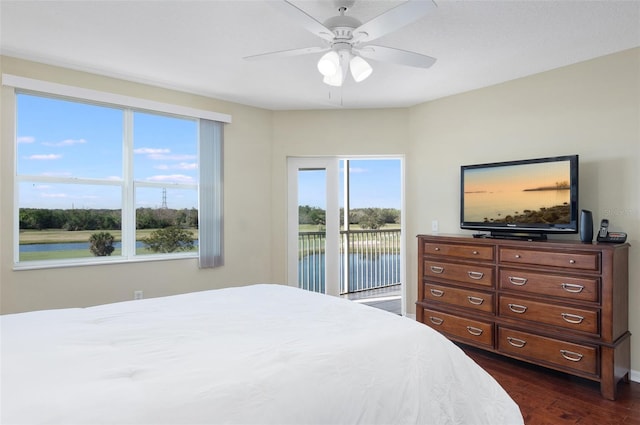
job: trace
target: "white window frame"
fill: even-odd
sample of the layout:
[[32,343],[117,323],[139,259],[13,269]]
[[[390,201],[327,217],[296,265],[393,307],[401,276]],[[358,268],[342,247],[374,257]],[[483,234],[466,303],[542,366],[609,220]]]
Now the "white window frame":
[[[84,265],[165,260],[180,258],[192,258],[199,256],[194,253],[151,254],[139,256],[132,249],[135,232],[135,187],[167,187],[167,185],[135,181],[132,174],[131,149],[123,150],[123,180],[114,181],[86,178],[65,178],[41,176],[18,176],[17,171],[17,146],[14,139],[13,185],[14,233],[14,270],[75,266]],[[68,184],[103,185],[120,186],[122,193],[122,255],[117,257],[85,258],[33,261],[19,261],[19,224],[18,185],[24,181],[33,181]],[[107,106],[122,109],[125,117],[125,122],[131,122],[132,113],[137,111],[164,114],[198,121],[198,135],[203,128],[203,120],[213,121],[225,124],[231,123],[231,116],[215,112],[93,90],[11,75],[2,74],[2,85],[14,88],[14,92],[44,96]],[[213,220],[201,217],[198,221],[206,225],[210,234],[212,220],[217,231],[213,243],[205,241],[206,250],[199,249],[200,267],[213,267],[222,265],[222,187],[218,193],[213,195],[204,194],[205,209],[213,215]],[[219,166],[221,174],[222,162],[220,157],[205,160],[207,166]],[[178,184],[170,186],[176,188],[198,188],[198,185]],[[221,131],[215,132],[215,144],[222,144]],[[131,143],[130,137],[124,136],[125,144]],[[199,203],[203,203],[203,194],[200,190]],[[201,165],[200,176],[213,174],[203,172]],[[202,145],[198,154],[200,160]],[[199,204],[199,214],[203,213]],[[199,233],[203,233],[201,224]]]

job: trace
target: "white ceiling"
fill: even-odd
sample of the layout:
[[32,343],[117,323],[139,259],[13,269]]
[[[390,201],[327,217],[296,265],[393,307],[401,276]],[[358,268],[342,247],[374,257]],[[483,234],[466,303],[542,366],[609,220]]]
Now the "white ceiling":
[[[0,53],[7,55],[184,91],[274,110],[303,109],[404,107],[545,71],[634,47],[640,46],[640,0],[570,1],[496,1],[488,0],[466,1],[436,0],[438,7],[416,22],[375,40],[375,44],[409,50],[437,58],[436,64],[427,70],[372,61],[374,72],[365,82],[356,83],[349,78],[342,88],[332,88],[324,84],[315,66],[320,54],[261,61],[246,61],[243,57],[273,51],[323,45],[322,41],[267,4],[271,0],[251,1],[247,0],[59,1],[0,0]],[[382,0],[356,0],[349,14],[364,22],[403,2]],[[333,0],[290,0],[320,22],[337,13]]]

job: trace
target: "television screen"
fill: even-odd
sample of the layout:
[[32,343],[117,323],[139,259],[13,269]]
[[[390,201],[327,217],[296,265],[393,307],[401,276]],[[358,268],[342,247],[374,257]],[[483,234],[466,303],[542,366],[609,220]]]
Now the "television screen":
[[543,234],[550,233],[575,233],[579,230],[577,226],[578,204],[578,155],[461,166],[461,228],[467,229],[488,230],[496,232],[514,232],[523,231]]

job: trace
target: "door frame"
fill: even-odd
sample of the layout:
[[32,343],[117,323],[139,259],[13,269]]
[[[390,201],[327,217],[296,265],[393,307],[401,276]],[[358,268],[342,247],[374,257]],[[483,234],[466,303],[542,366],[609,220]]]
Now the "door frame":
[[340,292],[339,247],[340,238],[339,225],[339,161],[339,157],[287,157],[287,178],[288,182],[287,195],[287,285],[298,287],[298,225],[299,221],[298,210],[298,171],[303,170],[326,170],[325,191],[326,203],[325,212],[326,245],[325,250],[325,292],[330,295],[338,296]]
[[[401,313],[404,317],[407,313],[407,303],[406,236],[406,219],[405,215],[406,207],[405,186],[406,160],[404,155],[392,154],[388,155],[343,155],[339,156],[287,157],[287,273],[287,285],[298,287],[298,273],[297,269],[298,259],[298,183],[297,174],[299,169],[327,169],[325,192],[327,196],[326,216],[327,248],[334,246],[334,250],[327,249],[325,277],[325,287],[328,294],[339,295],[340,288],[339,253],[340,233],[339,222],[339,164],[341,160],[348,159],[360,160],[373,159],[400,159],[400,167],[401,227],[400,246]],[[296,267],[288,267],[294,263]],[[329,194],[329,188],[333,188]]]

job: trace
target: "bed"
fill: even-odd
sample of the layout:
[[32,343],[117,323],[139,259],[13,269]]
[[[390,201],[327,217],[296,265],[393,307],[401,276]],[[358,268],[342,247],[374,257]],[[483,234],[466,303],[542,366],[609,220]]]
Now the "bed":
[[519,408],[498,383],[451,342],[426,326],[408,318],[349,301],[282,285],[260,284],[83,308],[40,311],[0,316],[1,346],[0,419],[2,424],[256,424],[523,424]]

